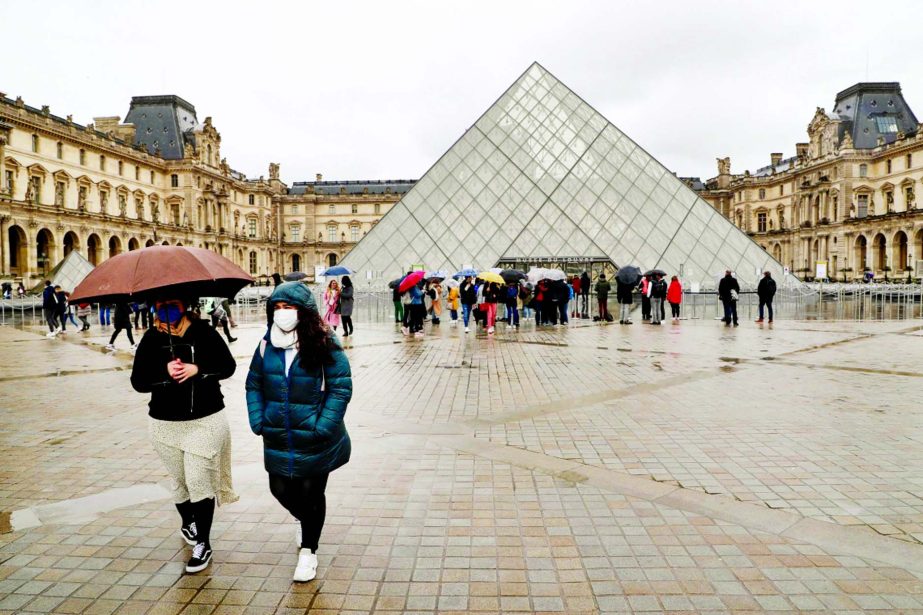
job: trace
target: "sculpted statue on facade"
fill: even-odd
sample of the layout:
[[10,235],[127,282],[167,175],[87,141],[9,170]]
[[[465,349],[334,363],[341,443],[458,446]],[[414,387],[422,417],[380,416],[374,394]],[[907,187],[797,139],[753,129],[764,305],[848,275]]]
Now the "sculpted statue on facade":
[[723,158],[717,158],[718,171],[719,175],[723,175],[730,174],[731,168],[730,157]]

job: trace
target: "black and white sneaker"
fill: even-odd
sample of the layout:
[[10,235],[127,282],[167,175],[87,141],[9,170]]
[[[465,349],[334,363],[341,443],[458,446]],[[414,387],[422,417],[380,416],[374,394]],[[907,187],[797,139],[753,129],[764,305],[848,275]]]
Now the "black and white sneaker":
[[180,530],[181,535],[184,541],[191,546],[195,546],[197,543],[197,533],[196,526],[195,522],[191,522],[188,526],[182,526]]
[[186,572],[191,573],[195,573],[203,570],[209,566],[212,556],[212,550],[205,543],[201,542],[195,545],[192,556],[186,566]]

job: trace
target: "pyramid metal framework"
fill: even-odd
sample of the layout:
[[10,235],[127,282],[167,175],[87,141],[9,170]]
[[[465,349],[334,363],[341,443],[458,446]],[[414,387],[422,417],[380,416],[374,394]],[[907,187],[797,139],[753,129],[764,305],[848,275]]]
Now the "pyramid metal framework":
[[783,266],[643,149],[535,62],[451,147],[345,257],[342,264],[360,273],[371,271],[373,278],[388,281],[415,265],[454,272],[466,264],[487,268],[502,260],[524,261],[579,257],[611,260],[617,267],[631,264],[646,268],[658,267],[709,288],[727,268],[734,270],[743,285],[755,283],[760,271],[768,270],[782,280]]

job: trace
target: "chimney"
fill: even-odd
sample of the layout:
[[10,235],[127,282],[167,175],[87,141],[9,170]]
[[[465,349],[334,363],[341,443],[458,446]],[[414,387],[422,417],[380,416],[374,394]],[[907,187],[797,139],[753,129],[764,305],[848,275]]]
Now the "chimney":
[[323,176],[321,173],[317,173],[316,176],[316,182],[320,182],[323,181]]
[[771,164],[773,167],[778,166],[782,159],[783,154],[781,153],[771,153],[770,156],[771,160]]
[[802,158],[807,156],[809,145],[809,143],[796,143],[796,153],[799,158]]
[[106,117],[95,117],[93,118],[96,129],[103,133],[107,133],[115,130],[118,126],[121,118],[117,116],[108,116]]

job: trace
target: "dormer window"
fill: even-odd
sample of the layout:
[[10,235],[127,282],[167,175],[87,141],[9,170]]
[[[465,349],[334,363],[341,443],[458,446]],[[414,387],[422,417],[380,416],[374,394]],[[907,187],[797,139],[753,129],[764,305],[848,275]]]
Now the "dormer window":
[[894,116],[879,116],[875,118],[879,133],[886,134],[896,134],[898,131],[897,118]]

